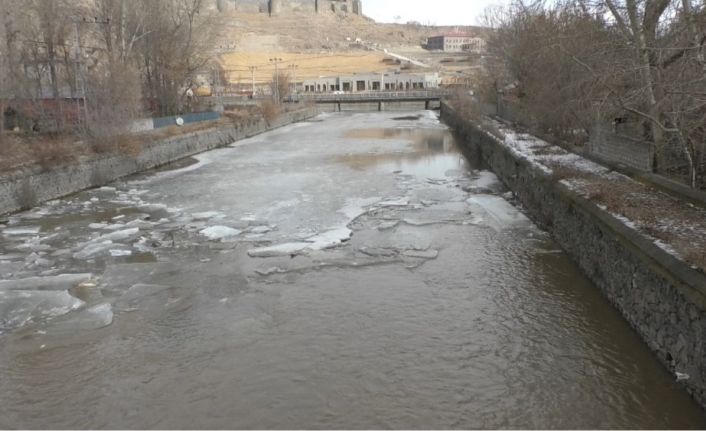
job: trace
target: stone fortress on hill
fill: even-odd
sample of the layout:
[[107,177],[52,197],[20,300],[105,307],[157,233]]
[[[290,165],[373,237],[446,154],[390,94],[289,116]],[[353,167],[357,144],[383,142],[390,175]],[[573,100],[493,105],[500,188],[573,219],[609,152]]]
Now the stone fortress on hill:
[[209,0],[209,8],[215,9],[221,12],[236,11],[251,13],[268,13],[271,15],[284,15],[295,12],[311,13],[313,14],[331,12],[341,14],[346,14],[363,15],[362,6],[362,0]]

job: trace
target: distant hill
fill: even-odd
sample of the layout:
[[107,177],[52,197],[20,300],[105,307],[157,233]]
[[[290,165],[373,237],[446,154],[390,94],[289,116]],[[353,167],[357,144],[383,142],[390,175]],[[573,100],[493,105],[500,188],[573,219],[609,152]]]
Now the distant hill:
[[[478,27],[435,27],[416,24],[382,24],[363,16],[329,13],[314,14],[295,11],[271,17],[264,13],[231,10],[221,14],[226,23],[215,48],[228,81],[245,85],[251,82],[253,77],[250,67],[255,67],[255,81],[260,84],[271,80],[274,66],[268,59],[275,58],[283,59],[280,67],[301,79],[322,76],[364,72],[377,72],[414,69],[414,67],[397,62],[386,53],[396,52],[432,65],[432,69],[418,69],[426,71],[449,71],[454,74],[468,67],[463,61],[464,54],[431,53],[422,49],[428,37],[446,32],[465,32],[481,37],[486,34],[486,29]],[[251,4],[259,4],[259,0],[237,0]]]

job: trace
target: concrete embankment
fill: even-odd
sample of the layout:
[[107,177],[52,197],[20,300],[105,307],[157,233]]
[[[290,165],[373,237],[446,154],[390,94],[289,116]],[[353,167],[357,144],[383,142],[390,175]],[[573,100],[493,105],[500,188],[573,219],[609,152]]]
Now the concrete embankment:
[[86,189],[103,185],[119,178],[164,165],[195,154],[231,144],[236,141],[315,116],[318,112],[316,106],[286,113],[269,123],[262,119],[242,125],[217,126],[213,128],[166,138],[145,146],[137,156],[114,154],[90,159],[84,162],[58,167],[49,171],[17,172],[0,179],[0,214],[9,213]]
[[654,240],[570,187],[548,169],[544,168],[523,155],[505,139],[500,138],[457,113],[445,103],[442,107],[442,120],[456,131],[467,151],[487,164],[515,194],[533,220],[549,231],[560,245],[627,320],[659,358],[702,406],[706,407],[706,296],[706,276],[674,254],[657,245]]

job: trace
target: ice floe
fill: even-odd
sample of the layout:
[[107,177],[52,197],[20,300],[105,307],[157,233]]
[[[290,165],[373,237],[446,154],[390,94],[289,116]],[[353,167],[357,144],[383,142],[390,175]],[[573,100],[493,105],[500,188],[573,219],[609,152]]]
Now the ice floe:
[[41,229],[39,226],[24,226],[26,227],[5,228],[2,233],[7,236],[18,236],[35,235],[39,233]]
[[332,248],[349,241],[353,233],[348,227],[343,227],[324,232],[307,238],[305,242],[294,242],[265,247],[256,248],[248,251],[248,255],[252,257],[261,257],[259,258],[293,255]]
[[18,328],[23,326],[32,321],[57,317],[78,309],[84,305],[83,301],[70,295],[67,291],[9,290],[0,292],[0,331]]
[[78,274],[63,274],[55,276],[45,277],[34,277],[16,280],[0,280],[0,291],[5,290],[47,290],[58,291],[67,290],[89,281],[93,278],[93,274],[89,273],[82,273]]
[[483,195],[479,194],[468,199],[467,203],[477,210],[485,213],[494,228],[499,229],[521,227],[527,227],[531,226],[530,220],[516,208],[500,196],[490,195]]
[[213,226],[207,228],[200,231],[201,234],[210,240],[213,241],[221,240],[235,237],[241,234],[243,232],[240,230],[225,226]]
[[198,221],[203,221],[208,220],[219,217],[224,217],[223,213],[216,211],[206,211],[208,212],[193,213],[192,216],[193,220]]

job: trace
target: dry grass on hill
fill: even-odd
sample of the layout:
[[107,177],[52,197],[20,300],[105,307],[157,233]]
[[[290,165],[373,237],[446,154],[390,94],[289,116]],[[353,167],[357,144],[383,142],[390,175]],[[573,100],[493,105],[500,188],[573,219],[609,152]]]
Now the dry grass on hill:
[[[261,52],[263,53],[236,53],[226,54],[220,57],[229,82],[247,84],[251,82],[252,76],[248,67],[253,66],[257,67],[255,78],[257,84],[270,82],[275,71],[273,64],[268,61],[272,58],[279,58],[283,60],[279,65],[280,70],[293,74],[296,73],[297,80],[317,78],[321,76],[325,76],[366,72],[373,72],[380,73],[388,70],[389,66],[383,62],[385,55],[381,53],[369,53],[365,52],[349,53],[311,54],[275,52],[271,53]],[[297,65],[296,71],[288,68],[293,65]]]

